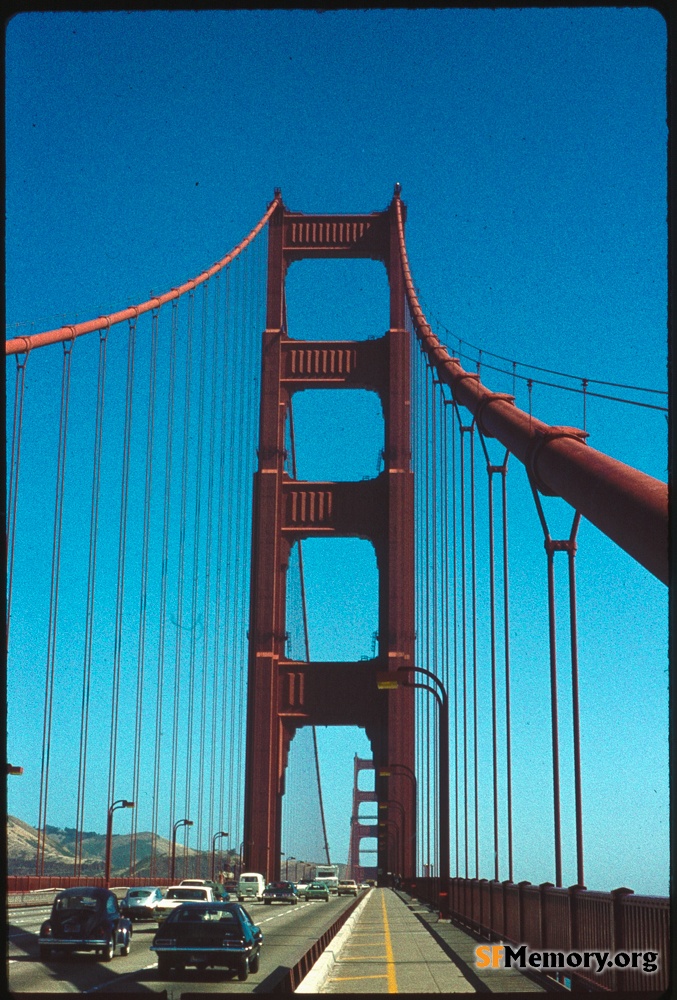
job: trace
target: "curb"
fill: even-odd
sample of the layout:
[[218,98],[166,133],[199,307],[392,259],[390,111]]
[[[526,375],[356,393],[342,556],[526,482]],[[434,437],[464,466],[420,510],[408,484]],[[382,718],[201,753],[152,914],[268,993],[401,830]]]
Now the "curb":
[[366,893],[364,897],[335,937],[320,956],[310,971],[301,982],[294,992],[299,993],[319,993],[330,974],[341,950],[370,894]]

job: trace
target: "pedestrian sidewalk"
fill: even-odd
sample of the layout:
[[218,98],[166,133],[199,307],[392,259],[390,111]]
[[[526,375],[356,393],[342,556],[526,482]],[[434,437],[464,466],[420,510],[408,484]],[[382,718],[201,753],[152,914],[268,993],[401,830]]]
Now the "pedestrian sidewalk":
[[386,993],[474,993],[475,989],[401,897],[389,889],[377,888],[370,890],[345,927],[332,942],[297,992],[311,992],[345,994]]
[[401,993],[413,994],[422,993],[491,993],[510,996],[511,1000],[547,991],[514,969],[481,970],[475,967],[475,949],[479,941],[448,921],[441,921],[434,910],[400,890],[378,888],[370,890],[339,933],[330,944],[296,992],[336,994]]
[[[549,991],[526,976],[516,969],[478,969],[475,964],[476,958],[475,950],[479,943],[484,943],[448,920],[440,920],[438,912],[401,890],[394,890],[415,919],[422,924],[456,965],[477,992],[508,995],[514,1000],[521,996],[526,997],[535,994]],[[553,985],[552,990],[558,989]]]

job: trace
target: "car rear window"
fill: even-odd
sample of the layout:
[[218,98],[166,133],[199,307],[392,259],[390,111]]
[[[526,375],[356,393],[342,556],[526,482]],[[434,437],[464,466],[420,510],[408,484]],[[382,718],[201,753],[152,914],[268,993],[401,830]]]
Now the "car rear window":
[[98,906],[98,901],[96,897],[85,895],[79,895],[75,896],[65,896],[57,899],[55,903],[55,907],[57,911],[66,910],[95,910]]

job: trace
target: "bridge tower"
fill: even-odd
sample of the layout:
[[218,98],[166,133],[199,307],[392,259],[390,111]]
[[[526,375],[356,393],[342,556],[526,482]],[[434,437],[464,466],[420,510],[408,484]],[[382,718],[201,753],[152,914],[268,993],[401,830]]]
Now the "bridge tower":
[[355,755],[354,762],[354,773],[353,802],[350,825],[350,835],[348,861],[350,869],[346,875],[360,882],[367,878],[374,879],[377,875],[377,868],[372,865],[365,866],[360,864],[360,842],[366,838],[378,839],[378,815],[371,818],[360,817],[359,810],[361,804],[365,802],[374,802],[374,811],[378,811],[376,790],[359,790],[359,772],[374,769],[374,764],[372,760],[365,760]]
[[[363,727],[370,739],[375,767],[389,770],[388,783],[378,782],[379,796],[401,805],[394,813],[398,834],[379,847],[378,867],[383,873],[403,867],[402,875],[415,875],[415,790],[410,777],[414,769],[414,689],[377,690],[376,672],[414,664],[414,499],[410,433],[410,349],[405,323],[404,286],[397,235],[396,189],[394,199],[385,211],[358,215],[313,215],[287,211],[280,197],[269,223],[266,327],[263,337],[258,467],[254,482],[244,836],[244,859],[248,868],[279,879],[283,790],[290,743],[297,728],[310,725],[346,725]],[[379,580],[379,638],[376,658],[354,662],[298,662],[285,658],[286,573],[292,546],[298,540],[317,536],[367,538],[375,548]],[[374,479],[355,482],[312,482],[292,480],[285,471],[285,424],[293,392],[308,389],[363,388],[378,392],[384,413],[384,471]],[[388,332],[374,340],[329,342],[290,339],[286,329],[285,276],[290,263],[305,258],[371,258],[384,262],[389,280],[390,315]],[[400,845],[400,865],[390,845],[395,839]]]

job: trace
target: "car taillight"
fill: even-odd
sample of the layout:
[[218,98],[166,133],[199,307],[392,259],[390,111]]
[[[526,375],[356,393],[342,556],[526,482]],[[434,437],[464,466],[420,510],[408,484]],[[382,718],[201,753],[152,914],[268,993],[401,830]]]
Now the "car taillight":
[[48,937],[52,935],[53,931],[50,923],[45,923],[42,927],[40,932],[40,936],[44,937]]

